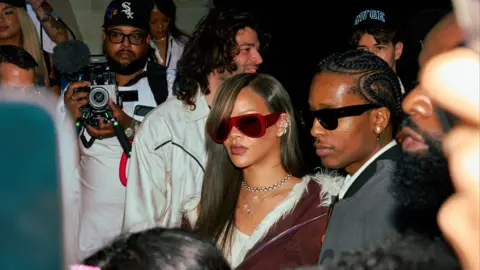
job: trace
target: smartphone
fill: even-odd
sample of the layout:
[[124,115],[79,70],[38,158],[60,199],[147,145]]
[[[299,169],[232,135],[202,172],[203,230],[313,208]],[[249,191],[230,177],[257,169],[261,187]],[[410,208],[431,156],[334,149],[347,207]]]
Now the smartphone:
[[77,261],[76,238],[78,227],[80,182],[76,179],[77,153],[76,141],[73,122],[62,118],[54,110],[55,106],[54,99],[50,89],[38,89],[40,93],[33,98],[30,91],[20,92],[1,89],[0,94],[0,114],[5,116],[2,122],[2,129],[9,131],[0,133],[0,166],[2,173],[2,180],[0,214],[1,229],[0,234],[0,253],[1,269],[21,269],[60,270]]
[[137,105],[134,110],[134,115],[141,116],[145,116],[151,111],[155,108],[153,107],[145,106],[141,105]]
[[453,5],[456,18],[466,37],[466,45],[477,53],[480,53],[480,0],[453,0]]

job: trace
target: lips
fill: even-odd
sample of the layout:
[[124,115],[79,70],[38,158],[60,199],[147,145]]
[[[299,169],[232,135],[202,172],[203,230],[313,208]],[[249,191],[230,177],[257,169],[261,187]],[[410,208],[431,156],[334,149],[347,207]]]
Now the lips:
[[0,26],[0,32],[3,32],[9,29],[9,27],[7,26]]
[[230,148],[230,152],[234,155],[241,155],[245,153],[245,152],[249,149],[245,147],[240,145],[232,145]]
[[245,73],[256,73],[257,71],[257,67],[250,67],[252,68],[247,68],[245,71]]
[[316,152],[317,156],[322,157],[326,156],[332,153],[333,151],[333,147],[328,145],[317,144],[316,146],[315,144]]
[[416,132],[412,129],[408,127],[402,127],[403,138],[402,143],[402,149],[406,152],[419,152],[427,150],[428,148],[423,138],[420,134]]
[[132,52],[126,51],[121,51],[117,53],[117,55],[123,58],[130,57],[134,56]]

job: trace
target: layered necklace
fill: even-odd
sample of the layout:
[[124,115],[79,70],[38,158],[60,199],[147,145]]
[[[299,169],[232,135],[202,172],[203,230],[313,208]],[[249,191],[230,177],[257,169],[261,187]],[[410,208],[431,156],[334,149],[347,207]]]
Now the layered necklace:
[[[268,192],[266,191],[271,191],[276,189],[283,185],[283,184],[287,183],[291,176],[291,174],[288,174],[287,176],[275,184],[267,187],[258,188],[249,186],[246,182],[242,180],[242,188],[243,188],[251,192],[256,192],[254,193],[261,192],[267,192],[267,193],[260,197],[257,196],[259,195],[255,195],[252,199],[254,204],[256,204],[264,200],[270,193]],[[247,203],[243,204],[243,209],[247,212],[248,216],[252,214],[252,210],[251,206]]]

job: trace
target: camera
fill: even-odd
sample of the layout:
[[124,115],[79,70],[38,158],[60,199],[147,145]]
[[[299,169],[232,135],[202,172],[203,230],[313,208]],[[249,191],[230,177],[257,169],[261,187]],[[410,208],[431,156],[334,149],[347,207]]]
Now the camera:
[[108,105],[110,97],[116,105],[120,107],[123,107],[122,97],[117,87],[115,73],[108,66],[106,57],[103,55],[90,55],[90,65],[84,70],[82,80],[90,81],[92,86],[76,89],[79,91],[88,92],[88,104],[82,110],[85,122],[90,125],[97,126],[97,120],[101,118],[105,118],[106,114],[110,109]]

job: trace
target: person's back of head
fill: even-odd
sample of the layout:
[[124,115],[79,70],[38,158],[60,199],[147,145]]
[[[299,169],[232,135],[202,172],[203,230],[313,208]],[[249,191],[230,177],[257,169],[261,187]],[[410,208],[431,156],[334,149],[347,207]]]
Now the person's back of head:
[[328,265],[324,265],[318,268],[300,268],[296,270],[428,270],[432,269],[439,270],[448,270],[461,269],[459,262],[451,249],[441,240],[422,237],[418,235],[410,235],[403,238],[380,245],[373,249],[366,249],[352,253],[346,253],[335,263]]
[[10,45],[2,45],[0,48],[0,81],[3,85],[18,86],[22,85],[29,86],[33,86],[35,82],[35,78],[34,69],[38,66],[34,58],[24,49],[16,46]]
[[84,261],[84,265],[93,266],[97,267],[102,270],[123,270],[132,269],[139,270],[176,269],[189,270],[206,269],[229,270],[230,266],[224,258],[219,250],[212,244],[191,233],[178,229],[171,229],[155,228],[145,231],[121,236],[116,240],[91,256]]
[[226,72],[233,73],[237,68],[234,62],[234,58],[240,51],[237,44],[236,37],[238,31],[248,27],[255,31],[262,47],[267,46],[268,38],[262,31],[256,22],[252,14],[234,10],[211,9],[209,13],[199,22],[186,45],[182,56],[177,65],[177,80],[175,85],[175,89],[178,99],[182,100],[186,105],[194,105],[194,101],[199,89],[204,94],[208,94],[209,90],[208,75],[214,71],[221,73]]

